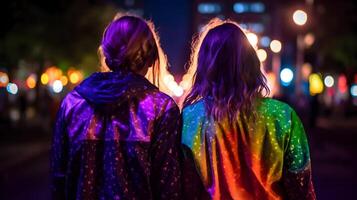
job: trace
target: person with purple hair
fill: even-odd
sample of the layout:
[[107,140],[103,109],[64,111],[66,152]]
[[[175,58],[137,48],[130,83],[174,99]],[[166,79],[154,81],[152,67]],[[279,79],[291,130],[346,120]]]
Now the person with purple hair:
[[302,123],[293,109],[284,103],[264,96],[270,92],[265,77],[261,71],[260,62],[253,47],[249,43],[245,34],[236,23],[229,21],[221,21],[216,19],[207,25],[205,30],[195,43],[194,50],[192,55],[191,66],[195,71],[193,85],[185,100],[182,116],[183,120],[182,143],[184,152],[183,173],[183,182],[185,199],[220,199],[224,200],[233,199],[256,200],[285,199],[307,200],[316,199],[312,181],[308,141]]
[[100,49],[104,57],[104,65],[110,71],[95,73],[81,83],[63,99],[57,117],[52,145],[51,162],[52,187],[53,199],[146,199],[180,199],[181,186],[180,182],[181,176],[179,159],[180,145],[180,131],[181,125],[179,109],[172,98],[163,93],[144,77],[149,69],[154,72],[159,66],[159,53],[160,49],[157,36],[149,22],[137,17],[125,15],[117,18],[108,25],[104,33]]

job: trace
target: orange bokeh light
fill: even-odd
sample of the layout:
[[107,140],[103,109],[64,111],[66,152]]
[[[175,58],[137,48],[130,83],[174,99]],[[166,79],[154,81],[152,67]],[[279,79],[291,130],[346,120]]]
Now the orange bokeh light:
[[36,75],[32,74],[26,79],[26,84],[29,89],[32,89],[36,87],[37,81]]

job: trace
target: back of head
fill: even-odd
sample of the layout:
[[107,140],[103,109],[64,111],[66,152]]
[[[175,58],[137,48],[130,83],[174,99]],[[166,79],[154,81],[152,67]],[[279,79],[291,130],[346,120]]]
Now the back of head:
[[196,63],[197,69],[195,75],[193,86],[185,101],[186,105],[192,103],[198,99],[203,98],[207,100],[206,106],[209,114],[217,120],[227,117],[231,119],[235,118],[240,111],[247,112],[251,111],[255,99],[260,96],[263,90],[269,90],[266,84],[266,80],[260,69],[260,62],[253,47],[250,44],[244,32],[240,29],[238,25],[233,22],[222,22],[221,24],[214,27],[205,34],[200,46],[196,48],[197,54],[197,61],[190,62]]
[[108,25],[104,33],[101,45],[101,50],[105,58],[105,63],[112,71],[125,70],[130,70],[141,74],[145,74],[148,68],[154,65],[159,60],[158,56],[159,56],[157,44],[155,39],[154,32],[145,20],[138,17],[125,15],[114,20]]

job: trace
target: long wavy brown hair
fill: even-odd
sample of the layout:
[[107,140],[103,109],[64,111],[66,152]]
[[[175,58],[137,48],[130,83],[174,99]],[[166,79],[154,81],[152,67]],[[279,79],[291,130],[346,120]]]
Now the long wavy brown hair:
[[193,43],[194,45],[191,58],[190,68],[196,69],[193,78],[193,85],[184,102],[184,106],[189,105],[203,98],[209,115],[213,116],[215,120],[221,120],[226,117],[232,121],[241,112],[249,114],[253,109],[254,103],[257,98],[269,93],[269,89],[266,82],[266,79],[261,70],[261,64],[256,54],[255,50],[250,44],[243,30],[234,21],[223,21],[215,19],[206,25],[206,29]]

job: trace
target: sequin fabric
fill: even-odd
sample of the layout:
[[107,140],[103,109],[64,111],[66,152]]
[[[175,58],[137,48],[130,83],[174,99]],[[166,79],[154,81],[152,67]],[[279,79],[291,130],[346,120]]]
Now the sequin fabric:
[[270,98],[260,98],[256,104],[255,115],[246,116],[241,113],[231,124],[228,120],[216,121],[206,113],[205,103],[202,99],[195,103],[185,107],[182,114],[183,118],[182,143],[184,150],[184,187],[190,199],[242,199],[246,200],[285,199],[307,200],[316,198],[312,182],[308,142],[301,122],[296,113],[286,104]]
[[52,189],[53,199],[109,199],[180,199],[180,174],[179,161],[180,143],[179,134],[181,125],[178,107],[170,97],[162,93],[143,77],[129,72],[110,72],[106,73],[95,73],[85,80],[63,99],[57,118],[52,144],[51,171],[53,183]]

